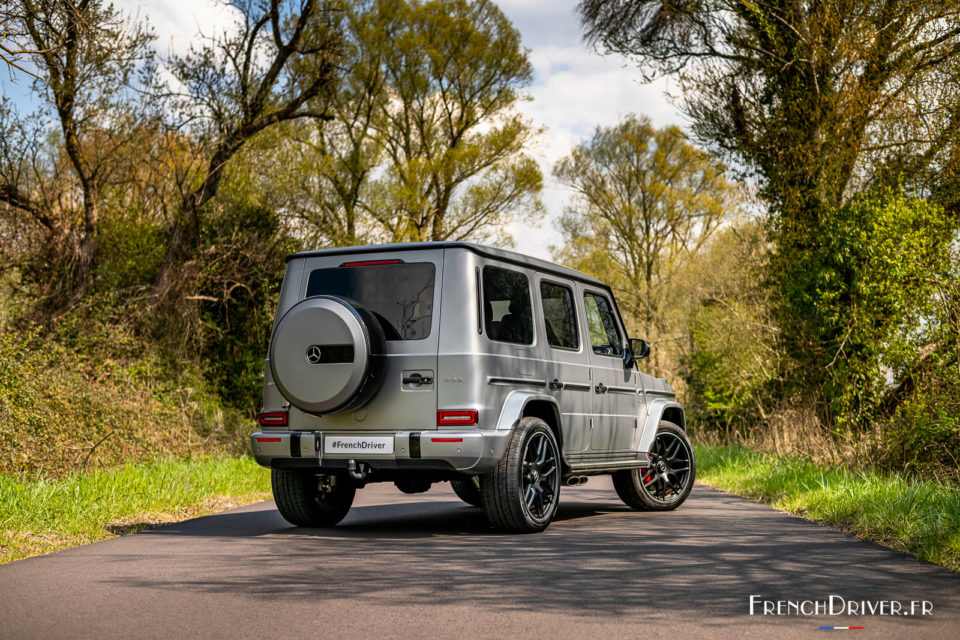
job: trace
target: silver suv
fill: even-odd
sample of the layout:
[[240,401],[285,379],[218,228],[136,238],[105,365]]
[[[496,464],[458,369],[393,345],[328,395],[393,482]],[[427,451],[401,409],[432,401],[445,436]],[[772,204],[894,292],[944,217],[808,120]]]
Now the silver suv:
[[251,444],[258,463],[271,469],[273,493],[281,515],[295,526],[333,526],[349,512],[356,490],[372,482],[393,482],[404,493],[426,492],[433,483],[448,481],[461,500],[482,508],[496,529],[542,531],[556,514],[561,485],[582,485],[591,475],[612,474],[617,493],[626,504],[638,510],[670,510],[686,500],[696,475],[693,449],[685,433],[684,413],[667,382],[639,372],[635,362],[650,352],[645,340],[627,339],[612,293],[606,284],[580,272],[517,253],[463,242],[437,242],[342,248],[300,253],[289,256],[265,368],[263,406]]

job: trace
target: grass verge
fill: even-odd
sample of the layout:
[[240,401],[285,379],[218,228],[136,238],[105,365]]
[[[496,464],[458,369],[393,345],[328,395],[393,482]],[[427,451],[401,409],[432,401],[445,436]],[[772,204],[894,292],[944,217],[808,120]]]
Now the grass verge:
[[756,500],[815,521],[834,526],[861,539],[871,541],[912,554],[917,558],[945,566],[960,572],[960,491],[956,485],[912,479],[896,474],[859,471],[824,466],[798,459],[786,458],[738,447],[698,445],[696,449],[698,480],[715,487]]
[[201,458],[126,465],[118,469],[78,474],[57,480],[19,480],[9,474],[0,474],[0,563],[130,533],[248,503],[269,497],[269,474],[249,457],[231,458]]

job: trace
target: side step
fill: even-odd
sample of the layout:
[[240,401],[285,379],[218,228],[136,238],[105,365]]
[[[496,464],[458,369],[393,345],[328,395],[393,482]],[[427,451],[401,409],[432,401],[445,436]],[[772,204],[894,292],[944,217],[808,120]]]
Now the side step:
[[612,471],[625,469],[646,468],[649,464],[649,458],[646,452],[639,452],[627,458],[622,454],[574,454],[566,456],[567,466],[571,472],[603,471],[608,470]]

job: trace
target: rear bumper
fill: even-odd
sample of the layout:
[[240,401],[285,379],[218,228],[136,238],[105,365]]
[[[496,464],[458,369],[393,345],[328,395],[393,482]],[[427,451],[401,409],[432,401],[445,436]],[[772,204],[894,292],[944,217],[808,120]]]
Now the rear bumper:
[[[509,443],[513,431],[482,431],[478,430],[371,433],[346,432],[330,433],[315,431],[270,431],[255,431],[251,436],[251,447],[257,462],[264,467],[279,469],[345,469],[349,460],[366,463],[375,469],[408,470],[439,470],[482,473],[492,470],[502,457]],[[393,454],[356,453],[330,453],[324,451],[324,439],[333,436],[393,437]]]

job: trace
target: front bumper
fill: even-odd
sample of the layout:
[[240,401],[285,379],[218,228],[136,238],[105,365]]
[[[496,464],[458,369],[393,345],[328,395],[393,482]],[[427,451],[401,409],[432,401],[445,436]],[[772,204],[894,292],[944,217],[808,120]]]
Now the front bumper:
[[[406,470],[434,470],[482,473],[492,470],[502,457],[509,443],[513,431],[483,431],[477,430],[455,431],[393,432],[347,432],[327,433],[316,431],[255,431],[251,436],[251,447],[257,462],[264,467],[279,469],[345,469],[349,460],[366,463],[375,469]],[[394,437],[393,454],[325,453],[323,443],[325,436],[354,436]]]

